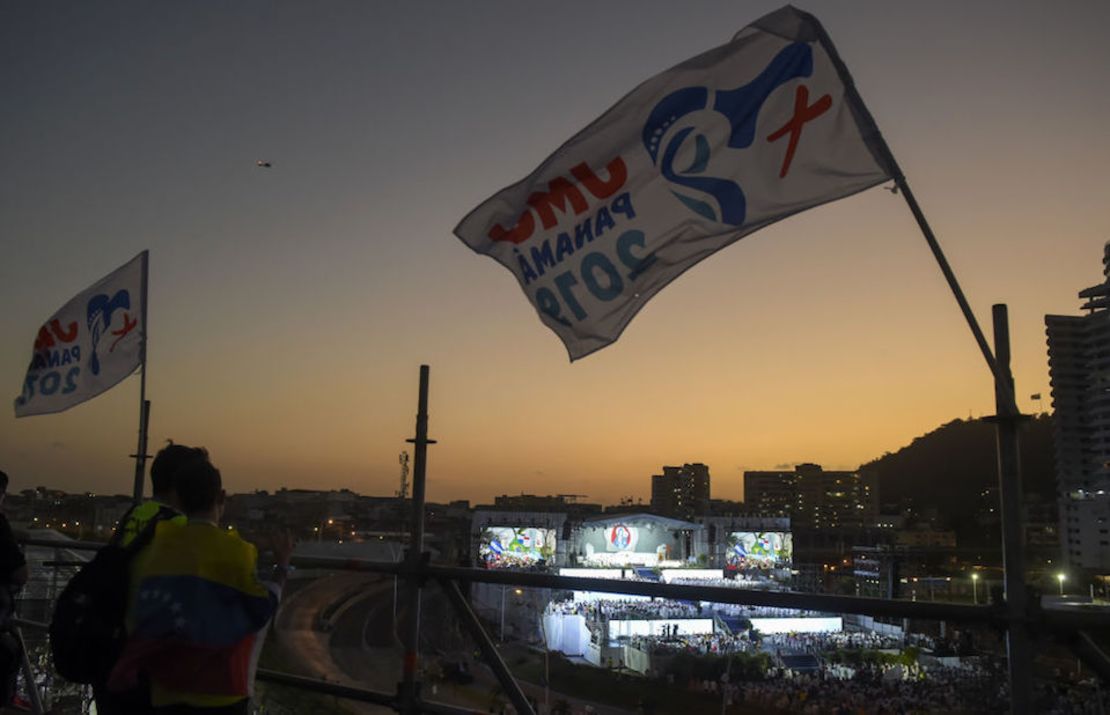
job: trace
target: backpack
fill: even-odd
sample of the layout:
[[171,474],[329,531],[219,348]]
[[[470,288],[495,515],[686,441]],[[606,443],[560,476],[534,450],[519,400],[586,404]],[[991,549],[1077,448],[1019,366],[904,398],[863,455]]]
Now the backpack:
[[[161,509],[126,547],[119,544],[119,539],[114,539],[100,549],[71,579],[57,599],[49,629],[50,648],[56,672],[66,679],[75,683],[99,685],[105,683],[124,646],[127,637],[125,619],[130,587],[130,564],[135,555],[152,541],[157,522],[164,517]],[[121,523],[131,516],[130,510]]]

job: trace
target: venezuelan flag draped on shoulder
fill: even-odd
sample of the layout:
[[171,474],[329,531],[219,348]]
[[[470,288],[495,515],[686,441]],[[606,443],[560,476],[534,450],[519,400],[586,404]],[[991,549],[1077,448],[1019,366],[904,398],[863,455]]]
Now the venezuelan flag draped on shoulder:
[[134,687],[140,672],[149,677],[156,703],[160,691],[236,699],[249,696],[256,638],[276,609],[278,595],[257,580],[257,550],[235,533],[204,523],[183,524],[164,521],[158,523],[152,543],[135,558],[132,569],[133,594],[128,611],[129,640],[110,677],[109,688],[122,691]]
[[741,30],[733,40],[647,80],[543,162],[532,174],[481,204],[460,222],[454,231],[473,251],[491,256],[514,274],[544,323],[561,338],[573,361],[614,342],[646,301],[691,266],[747,234],[800,211],[862,191],[893,177],[894,171],[871,118],[859,100],[829,38],[815,18],[788,5]]

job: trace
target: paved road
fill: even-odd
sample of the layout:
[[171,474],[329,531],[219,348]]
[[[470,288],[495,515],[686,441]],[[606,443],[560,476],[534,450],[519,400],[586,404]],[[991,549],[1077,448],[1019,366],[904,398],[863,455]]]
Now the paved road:
[[[276,636],[280,644],[300,667],[302,674],[344,684],[393,693],[401,677],[402,651],[394,635],[393,581],[390,577],[361,574],[336,574],[321,578],[292,595],[283,606],[278,619]],[[443,683],[432,691],[432,685],[426,682],[425,698],[486,712],[497,680],[486,667],[470,657],[475,647],[469,636],[461,632],[447,601],[436,587],[424,590],[421,611],[421,641],[422,663],[430,663],[440,655],[451,660],[467,659],[476,680],[469,687]],[[398,593],[396,633],[406,633],[409,611],[403,586]],[[347,701],[349,710],[356,713],[391,713],[387,708]],[[523,682],[522,687],[527,694],[542,702],[544,688]],[[600,715],[627,715],[628,711],[594,704],[594,711]],[[322,613],[330,613],[334,625],[329,633],[317,628]],[[571,696],[552,692],[551,701],[564,698],[581,708],[587,703]]]
[[[283,605],[278,617],[275,637],[286,655],[286,661],[296,666],[299,674],[341,684],[361,687],[374,686],[347,674],[332,655],[331,641],[335,632],[325,632],[318,627],[321,614],[339,601],[349,597],[352,592],[373,593],[383,588],[380,577],[361,574],[340,573],[321,577],[293,594]],[[364,714],[393,713],[391,709],[345,700],[345,706],[351,713]]]

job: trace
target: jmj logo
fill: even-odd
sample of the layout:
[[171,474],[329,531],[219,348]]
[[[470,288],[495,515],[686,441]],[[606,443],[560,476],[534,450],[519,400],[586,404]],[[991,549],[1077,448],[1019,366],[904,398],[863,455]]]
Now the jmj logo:
[[[747,84],[732,90],[712,90],[707,87],[686,87],[669,94],[654,107],[642,131],[642,141],[652,161],[671,186],[672,193],[692,211],[712,221],[738,226],[744,223],[747,212],[747,197],[734,176],[712,176],[709,172],[721,163],[714,164],[709,136],[722,117],[728,122],[727,149],[748,150],[756,139],[756,124],[764,104],[775,90],[794,79],[810,77],[813,71],[813,49],[806,43],[793,43],[779,52],[756,78]],[[796,87],[793,115],[780,127],[762,140],[773,143],[787,137],[779,179],[787,177],[806,123],[825,113],[832,106],[832,99],[827,93],[810,105],[808,88],[804,85]]]
[[610,535],[610,542],[615,549],[620,550],[628,549],[632,543],[632,535],[630,530],[627,526],[619,525],[612,528]]
[[116,338],[110,345],[108,352],[112,352],[120,341],[138,325],[138,319],[133,320],[126,311],[130,309],[130,298],[128,290],[119,290],[111,298],[104,294],[95,295],[88,302],[86,311],[91,345],[90,370],[94,376],[100,373],[100,365],[97,348],[104,334],[112,325],[113,314],[118,310],[122,312],[123,325],[117,330],[109,331]]

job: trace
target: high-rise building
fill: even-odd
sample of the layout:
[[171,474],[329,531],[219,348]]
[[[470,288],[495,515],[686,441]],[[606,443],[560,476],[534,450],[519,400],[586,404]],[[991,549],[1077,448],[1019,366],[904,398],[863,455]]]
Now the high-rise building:
[[744,476],[744,504],[752,513],[780,517],[790,516],[794,514],[798,497],[795,487],[796,473],[792,471],[745,471]]
[[877,519],[879,500],[877,479],[872,475],[841,471],[824,471],[820,465],[803,463],[790,472],[747,471],[744,475],[745,504],[758,513],[770,516],[789,516],[793,527],[797,530],[813,529],[858,529],[875,527]]
[[1080,307],[1088,313],[1081,316],[1045,315],[1054,416],[1054,435],[1060,538],[1063,560],[1068,566],[1105,573],[1110,567],[1110,246],[1109,242],[1104,248],[1102,283],[1079,292],[1078,296],[1086,301]]
[[710,477],[708,465],[700,463],[692,463],[680,467],[664,466],[662,475],[652,475],[651,507],[652,513],[688,520],[695,516],[708,514],[710,505]]

